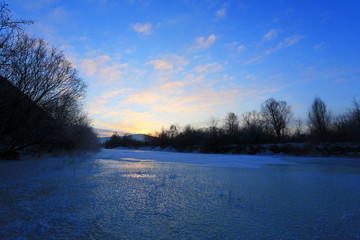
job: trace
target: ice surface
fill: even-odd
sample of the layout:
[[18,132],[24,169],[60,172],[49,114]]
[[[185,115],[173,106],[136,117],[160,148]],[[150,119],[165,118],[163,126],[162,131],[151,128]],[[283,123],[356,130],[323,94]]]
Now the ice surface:
[[120,150],[104,150],[95,156],[89,156],[85,159],[58,158],[39,161],[0,162],[0,214],[0,239],[253,239],[358,239],[360,234],[360,169],[358,159],[334,158],[306,158],[279,156],[254,156],[195,154],[118,149]]
[[113,150],[104,150],[98,154],[98,158],[117,160],[120,160],[124,158],[129,155],[137,159],[148,159],[153,160],[159,162],[172,162],[192,164],[196,164],[212,166],[222,166],[245,167],[259,167],[266,164],[288,164],[289,162],[285,160],[278,156],[267,156],[263,155],[259,156],[251,155],[243,155],[221,154],[180,153],[176,152],[166,151],[150,151],[142,150],[120,149]]

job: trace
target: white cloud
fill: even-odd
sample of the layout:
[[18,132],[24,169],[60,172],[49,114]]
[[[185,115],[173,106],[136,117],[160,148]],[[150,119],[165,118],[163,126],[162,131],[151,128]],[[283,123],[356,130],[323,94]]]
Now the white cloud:
[[222,8],[217,11],[216,12],[216,16],[218,19],[221,18],[225,17],[227,12],[225,7]]
[[275,48],[269,49],[265,51],[265,54],[268,55],[283,48],[285,48],[296,44],[305,36],[299,35],[296,35],[288,37],[280,42]]
[[271,30],[265,34],[263,38],[265,41],[269,41],[275,39],[277,37],[278,31],[279,30],[275,30],[273,29]]
[[234,53],[236,51],[238,53],[244,52],[246,49],[245,45],[243,44],[239,45],[241,44],[238,42],[230,42],[232,43],[228,43],[227,46],[229,46]]
[[124,68],[128,68],[129,64],[125,63],[123,64],[117,63],[113,65],[103,68],[102,67],[99,71],[99,76],[102,82],[109,83],[115,82],[115,81],[119,80],[122,76],[123,71],[122,69]]
[[152,32],[152,24],[150,23],[143,23],[145,24],[139,23],[137,23],[132,25],[133,29],[134,30],[140,34],[146,35],[147,36],[151,34]]
[[166,61],[162,60],[153,60],[147,63],[145,64],[147,65],[149,64],[154,66],[152,67],[156,70],[160,70],[165,71],[169,70],[172,71],[173,69],[173,65],[170,63]]
[[223,70],[223,66],[218,63],[214,62],[216,63],[209,63],[204,65],[200,65],[195,68],[195,71],[199,73],[205,73],[219,71]]
[[346,79],[344,78],[340,78],[336,80],[335,79],[335,83],[342,83],[346,81]]
[[85,72],[86,76],[90,76],[94,74],[96,72],[97,66],[94,60],[90,59],[84,59],[80,67],[84,72]]
[[246,61],[246,64],[259,63],[263,62],[264,60],[264,56],[262,55],[258,55],[260,56],[256,56]]
[[246,49],[245,45],[241,45],[237,47],[238,54],[239,53],[240,53],[246,50]]
[[183,71],[183,67],[189,64],[189,61],[187,60],[183,57],[178,55],[172,54],[166,54],[163,59],[171,63],[174,67],[176,72]]
[[136,48],[133,48],[129,49],[125,49],[124,51],[125,53],[130,55],[136,52],[137,49]]
[[305,37],[301,35],[293,35],[295,36],[291,36],[285,39],[284,42],[285,47],[286,47],[296,44],[303,38]]
[[88,76],[94,75],[97,71],[99,66],[111,60],[110,56],[104,55],[103,56],[99,56],[94,59],[86,59],[82,60],[80,67],[85,73]]
[[123,93],[127,91],[131,91],[133,89],[127,88],[123,89],[121,89],[109,92],[103,94],[100,98],[108,100],[113,98],[117,96],[121,93]]
[[199,49],[204,49],[208,48],[216,41],[217,37],[213,34],[211,35],[207,38],[205,39],[203,36],[196,38],[196,48]]
[[161,59],[156,59],[146,63],[146,65],[152,65],[155,70],[169,71],[172,73],[174,69],[175,71],[176,72],[183,71],[183,67],[189,64],[189,61],[187,60],[183,57],[178,55],[172,54],[169,54],[162,56]]

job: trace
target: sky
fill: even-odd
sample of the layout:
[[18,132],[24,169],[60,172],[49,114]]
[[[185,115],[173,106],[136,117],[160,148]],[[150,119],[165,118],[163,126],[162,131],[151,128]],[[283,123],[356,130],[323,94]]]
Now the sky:
[[308,1],[230,0],[226,1],[208,0],[177,0],[171,1],[139,0],[12,0],[7,2],[16,17],[35,21],[25,29],[32,36],[45,39],[53,46],[63,51],[69,60],[73,63],[88,86],[85,107],[96,129],[132,133],[153,133],[174,124],[181,128],[188,124],[198,127],[207,126],[210,118],[222,120],[229,111],[239,115],[254,110],[259,111],[263,102],[270,97],[285,101],[292,106],[295,119],[306,121],[308,110],[315,97],[320,97],[328,106],[334,116],[346,112],[351,106],[354,99],[360,100],[360,0],[334,1],[330,0]]

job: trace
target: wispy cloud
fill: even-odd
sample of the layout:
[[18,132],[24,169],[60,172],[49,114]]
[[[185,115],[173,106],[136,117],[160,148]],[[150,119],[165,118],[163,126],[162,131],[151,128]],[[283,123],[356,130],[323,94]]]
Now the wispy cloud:
[[97,85],[120,84],[124,80],[130,77],[130,74],[134,79],[138,76],[142,75],[144,72],[129,66],[131,65],[126,62],[120,62],[116,57],[114,59],[107,55],[96,56],[97,52],[90,52],[85,55],[92,56],[84,59],[79,59],[77,55],[73,58],[81,73],[85,74],[86,76],[93,79],[93,83]]
[[336,83],[338,84],[341,83],[345,82],[347,80],[344,78],[338,78],[340,79],[336,79],[335,82]]
[[157,94],[151,91],[145,91],[129,96],[126,100],[125,98],[125,102],[132,103],[144,103],[149,104],[157,102],[157,101],[162,97]]
[[274,52],[284,48],[289,47],[296,44],[302,39],[306,36],[300,35],[294,35],[289,37],[288,37],[280,42],[275,48],[272,48],[265,51],[265,54],[268,55]]
[[95,73],[97,69],[97,65],[95,61],[91,59],[84,59],[80,67],[84,72],[85,72],[86,76],[90,76],[94,74]]
[[142,34],[146,36],[150,35],[152,32],[152,24],[150,23],[135,23],[137,24],[132,24],[132,26],[133,30],[140,34]]
[[216,41],[217,37],[213,34],[212,34],[207,38],[203,37],[203,36],[196,38],[195,43],[195,49],[199,49],[198,50],[202,49],[206,49],[210,47]]
[[222,8],[216,11],[216,15],[217,19],[218,20],[225,17],[227,13],[227,9],[224,7],[222,7]]
[[278,30],[273,29],[271,30],[264,35],[263,39],[264,41],[268,41],[272,40],[276,38],[278,33]]
[[237,53],[241,53],[245,51],[246,50],[246,46],[243,44],[238,43],[240,42],[230,42],[232,43],[228,43],[227,46],[228,46],[232,49],[231,50]]
[[316,50],[322,50],[327,48],[326,44],[322,42],[317,44],[314,46],[315,51]]
[[94,59],[83,59],[80,65],[80,69],[82,69],[88,77],[89,76],[94,75],[95,73],[98,69],[98,67],[106,62],[110,61],[111,59],[109,56],[105,55],[101,56],[99,56]]
[[107,104],[115,98],[119,96],[119,95],[130,91],[133,89],[127,88],[122,88],[124,89],[113,90],[115,91],[106,92],[100,95],[95,97],[88,102],[88,108],[89,106],[88,112],[93,115],[98,114],[105,112],[106,108],[105,105]]
[[216,108],[216,106],[222,105],[228,103],[232,101],[240,95],[239,91],[234,89],[230,90],[226,90],[218,91],[211,89],[207,90],[188,92],[184,92],[180,95],[171,97],[170,96],[166,97],[166,100],[159,104],[156,104],[153,108],[155,112],[164,113],[176,113],[187,112],[189,113],[208,112],[212,109]]
[[210,63],[203,65],[198,65],[195,69],[195,71],[199,73],[203,73],[214,72],[223,70],[223,66],[218,63],[214,62],[215,63]]
[[161,55],[160,59],[155,59],[148,62],[144,65],[152,65],[154,70],[158,70],[165,71],[172,73],[173,71],[178,72],[183,70],[184,66],[188,65],[189,63],[190,62],[183,57],[178,55],[172,54],[167,54],[162,56]]
[[264,60],[264,55],[261,55],[253,57],[245,62],[246,64],[259,63],[263,62]]
[[245,45],[240,45],[238,46],[237,47],[237,52],[240,53],[245,51],[246,49]]
[[160,86],[160,90],[163,91],[168,92],[172,91],[173,92],[177,92],[181,91],[181,89],[185,84],[184,82],[176,81],[174,82],[169,82],[164,84]]
[[306,36],[299,35],[295,35],[293,36],[287,37],[283,42],[284,46],[287,47],[291,46],[298,43],[299,41],[305,37]]
[[152,65],[155,70],[157,70],[168,71],[166,70],[172,71],[173,69],[173,65],[170,63],[166,61],[162,60],[154,60],[147,62],[146,65]]
[[133,90],[129,88],[124,88],[126,89],[121,89],[109,92],[106,93],[101,96],[100,98],[107,100],[111,99],[117,96],[122,93]]
[[114,65],[99,69],[99,76],[102,80],[103,82],[108,83],[112,83],[122,78],[123,69],[129,67],[129,64],[125,63],[121,64],[119,63],[114,64]]

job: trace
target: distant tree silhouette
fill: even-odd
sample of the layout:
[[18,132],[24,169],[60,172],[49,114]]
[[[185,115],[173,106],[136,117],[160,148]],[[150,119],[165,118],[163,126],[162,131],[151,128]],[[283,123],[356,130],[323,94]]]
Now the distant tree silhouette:
[[284,101],[277,101],[273,98],[268,98],[262,105],[261,110],[264,120],[276,135],[278,143],[280,141],[282,134],[283,136],[286,128],[287,128],[292,116],[291,106],[290,106]]
[[209,121],[208,122],[208,131],[212,136],[216,136],[218,135],[220,130],[218,126],[219,124],[219,120],[213,117],[210,117]]
[[228,135],[233,136],[237,135],[237,134],[239,130],[239,121],[238,117],[235,113],[231,112],[229,112],[226,117],[224,121],[224,127],[225,131]]
[[360,142],[360,101],[357,101],[355,98],[353,101],[353,106],[349,113],[351,121],[351,133],[352,141]]
[[331,114],[327,109],[327,107],[325,103],[318,97],[316,97],[313,102],[308,113],[308,126],[310,130],[310,134],[315,137],[315,139],[319,141],[323,141],[327,138],[328,138],[327,134],[328,134],[330,130],[331,120]]
[[296,139],[293,139],[297,142],[301,142],[304,141],[305,135],[304,125],[303,120],[299,119],[295,119],[294,122],[293,137]]
[[334,140],[341,142],[360,142],[360,102],[359,102],[355,100],[354,99],[352,108],[347,112],[342,114],[341,115],[334,118],[331,125],[331,130],[333,133],[335,139]]
[[264,123],[261,113],[259,113],[254,110],[254,111],[242,114],[242,123],[246,137],[246,141],[250,143],[255,144],[259,143],[263,135]]

